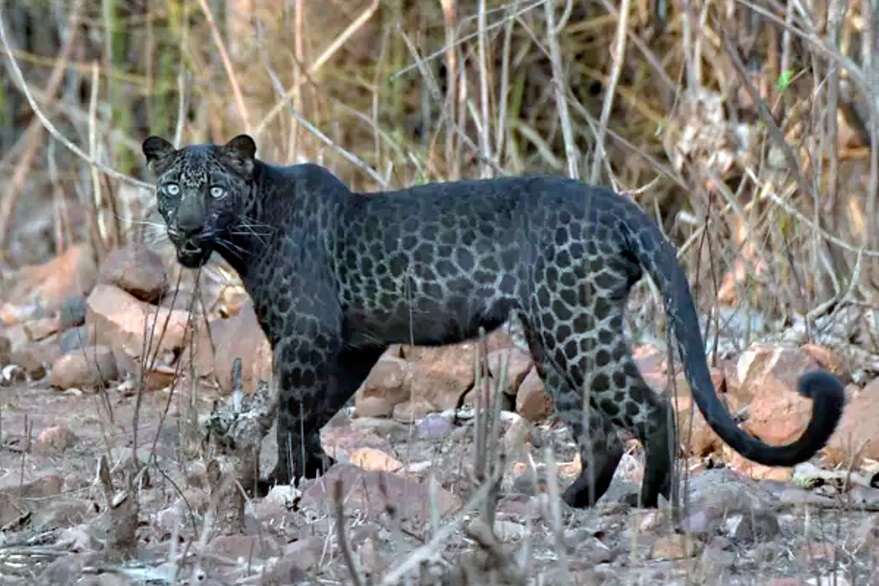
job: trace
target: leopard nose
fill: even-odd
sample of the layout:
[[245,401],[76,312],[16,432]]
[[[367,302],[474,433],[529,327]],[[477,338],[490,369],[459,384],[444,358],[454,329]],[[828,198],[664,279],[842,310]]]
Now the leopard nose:
[[202,225],[201,221],[197,221],[193,218],[179,217],[177,224],[177,228],[184,236],[189,237],[197,236],[201,231]]
[[197,237],[202,231],[204,220],[204,210],[200,198],[191,195],[183,198],[177,213],[177,227],[180,233],[186,237]]
[[200,214],[186,213],[179,213],[177,220],[177,228],[184,236],[189,237],[197,236],[202,230],[203,222]]

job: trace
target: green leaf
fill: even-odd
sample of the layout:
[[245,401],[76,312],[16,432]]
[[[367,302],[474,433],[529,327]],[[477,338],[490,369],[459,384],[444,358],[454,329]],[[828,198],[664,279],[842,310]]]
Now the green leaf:
[[794,76],[796,72],[792,69],[788,69],[780,74],[775,84],[775,88],[780,91],[783,92],[789,88]]

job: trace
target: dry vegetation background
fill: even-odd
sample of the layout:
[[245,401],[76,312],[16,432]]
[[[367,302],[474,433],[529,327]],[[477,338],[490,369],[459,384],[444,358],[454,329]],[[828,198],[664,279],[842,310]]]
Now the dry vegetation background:
[[[162,135],[179,145],[204,141],[223,142],[243,131],[255,136],[261,159],[278,163],[321,162],[357,190],[373,191],[427,181],[527,173],[567,174],[623,190],[651,212],[679,247],[703,312],[720,322],[719,306],[769,317],[774,324],[809,323],[847,307],[871,314],[879,289],[879,5],[868,0],[512,0],[138,0],[18,0],[2,2],[0,95],[0,252],[5,269],[43,262],[77,242],[87,241],[97,261],[127,242],[160,238],[149,230],[157,218],[140,144],[149,133]],[[871,357],[879,353],[873,330],[856,341]],[[746,317],[738,347],[747,347],[752,325]],[[664,320],[661,309],[645,323]]]
[[[223,141],[245,130],[256,136],[261,157],[274,162],[319,161],[359,190],[374,190],[425,181],[528,172],[569,174],[632,192],[678,243],[703,300],[755,305],[776,316],[813,309],[828,301],[873,301],[876,292],[879,239],[876,216],[879,151],[870,148],[879,111],[879,20],[869,1],[677,1],[673,0],[467,1],[339,0],[23,1],[5,3],[4,75],[0,81],[0,189],[0,239],[8,263],[37,262],[79,239],[90,238],[98,255],[134,236],[153,202],[149,191],[89,167],[83,154],[123,174],[147,181],[139,145],[146,135],[157,132],[178,142]],[[14,56],[36,106],[79,153],[50,137],[28,103],[8,57]]]

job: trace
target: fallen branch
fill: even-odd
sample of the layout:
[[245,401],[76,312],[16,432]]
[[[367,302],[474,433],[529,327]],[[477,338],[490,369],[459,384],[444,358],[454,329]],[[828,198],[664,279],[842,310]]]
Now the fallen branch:
[[269,391],[269,382],[259,380],[254,394],[244,394],[241,379],[241,358],[235,358],[232,369],[233,389],[231,401],[218,407],[216,403],[206,424],[211,454],[207,468],[215,519],[221,521],[219,525],[223,531],[232,534],[243,531],[245,496],[242,486],[255,492],[259,478],[259,464],[260,446],[272,425],[278,405]]

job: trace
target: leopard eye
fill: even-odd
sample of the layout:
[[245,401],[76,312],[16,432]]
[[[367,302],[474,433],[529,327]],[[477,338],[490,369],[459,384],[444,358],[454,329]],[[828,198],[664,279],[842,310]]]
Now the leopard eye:
[[217,186],[213,186],[210,190],[210,194],[213,198],[218,199],[222,197],[226,194],[226,190],[224,188]]
[[178,185],[173,183],[165,184],[164,189],[169,195],[174,196],[179,195],[180,189]]

